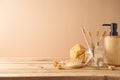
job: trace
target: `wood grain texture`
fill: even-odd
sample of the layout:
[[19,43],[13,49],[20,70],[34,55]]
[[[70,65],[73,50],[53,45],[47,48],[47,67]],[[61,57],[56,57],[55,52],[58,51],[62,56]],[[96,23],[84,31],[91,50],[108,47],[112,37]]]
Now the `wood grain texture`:
[[6,79],[7,78],[0,78],[0,80],[104,80],[104,77],[96,77],[98,76],[92,77],[88,77],[90,76],[84,77],[86,76],[78,77],[69,77],[65,76],[67,77],[10,77]]
[[[120,67],[116,67],[115,70],[109,70],[106,68],[100,68],[98,69],[90,67],[86,67],[78,69],[67,69],[59,70],[55,68],[54,69],[53,62],[54,61],[60,61],[63,59],[37,59],[37,58],[32,59],[28,58],[30,59],[23,58],[19,59],[15,58],[15,59],[13,58],[12,60],[5,58],[7,59],[1,59],[0,64],[0,80],[49,80],[47,79],[52,80],[119,80],[120,78]],[[65,58],[64,60],[66,60]],[[12,61],[13,60],[15,61]]]
[[120,65],[120,57],[119,59],[120,55],[120,36],[109,36],[105,37],[105,59],[106,57],[105,61],[107,64],[118,65]]
[[[40,76],[89,76],[87,75],[92,76],[92,75],[99,76],[109,75],[115,76],[119,76],[120,72],[120,68],[118,67],[116,67],[116,70],[112,71],[106,69],[108,68],[103,68],[97,69],[88,67],[77,69],[69,69],[59,70],[55,69],[53,65],[53,61],[60,61],[60,59],[52,59],[54,60],[50,59],[30,59],[20,58],[22,59],[18,58],[20,59],[15,58],[15,59],[13,58],[12,60],[8,59],[4,59],[4,61],[0,60],[3,62],[0,62],[0,69],[1,75],[0,73],[1,77],[2,75],[4,76],[4,74],[8,74],[10,74],[6,76],[12,75],[10,76],[28,76],[33,74],[34,77],[34,74]],[[30,74],[25,74],[28,73]],[[3,75],[2,72],[3,73],[4,73]]]

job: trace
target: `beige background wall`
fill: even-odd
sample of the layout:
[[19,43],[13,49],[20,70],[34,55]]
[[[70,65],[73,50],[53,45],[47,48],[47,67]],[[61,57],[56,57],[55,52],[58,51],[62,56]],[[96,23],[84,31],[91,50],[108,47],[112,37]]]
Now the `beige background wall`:
[[69,54],[69,50],[74,44],[79,43],[83,44],[85,47],[85,43],[82,35],[80,29],[83,25],[84,26],[91,31],[93,35],[97,29],[104,30],[109,30],[109,28],[100,26],[104,23],[109,23],[114,22],[118,23],[119,26],[120,24],[120,0],[0,0],[0,56],[9,57],[67,57]]

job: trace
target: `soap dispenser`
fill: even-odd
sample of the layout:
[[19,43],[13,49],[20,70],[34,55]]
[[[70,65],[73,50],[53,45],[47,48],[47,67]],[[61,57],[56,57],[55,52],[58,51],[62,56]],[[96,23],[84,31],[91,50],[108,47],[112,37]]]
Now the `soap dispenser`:
[[104,58],[104,62],[109,65],[115,65],[120,66],[120,36],[118,36],[117,27],[117,23],[113,23],[109,24],[104,24],[101,26],[109,26],[111,30],[110,35],[105,37],[104,39],[105,53]]

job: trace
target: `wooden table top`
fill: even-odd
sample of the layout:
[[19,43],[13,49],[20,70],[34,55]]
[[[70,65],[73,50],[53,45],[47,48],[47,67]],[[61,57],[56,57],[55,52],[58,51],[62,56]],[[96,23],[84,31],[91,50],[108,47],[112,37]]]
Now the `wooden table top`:
[[[95,69],[97,68],[86,67],[78,69],[68,69],[60,70],[56,69],[53,65],[53,61],[61,61],[57,59],[47,59],[31,58],[28,59],[22,58],[23,59],[19,58],[0,58],[0,77],[30,77],[28,76],[33,77],[37,77],[35,76],[44,77],[53,77],[68,76],[68,77],[71,76],[75,77],[80,76],[111,76],[120,77],[120,67],[116,67],[115,70],[108,70],[107,68],[103,68]],[[62,58],[61,60],[63,60]]]

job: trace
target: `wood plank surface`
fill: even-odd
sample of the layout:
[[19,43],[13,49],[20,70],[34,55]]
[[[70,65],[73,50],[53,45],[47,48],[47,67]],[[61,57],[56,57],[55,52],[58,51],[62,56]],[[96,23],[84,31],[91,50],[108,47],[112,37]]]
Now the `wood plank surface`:
[[[20,59],[19,57],[19,59],[15,58],[16,59],[5,58],[1,58],[0,61],[0,77],[67,77],[65,76],[70,77],[78,77],[82,76],[87,77],[87,76],[92,77],[98,76],[99,77],[109,76],[116,77],[120,77],[120,67],[116,67],[115,70],[109,70],[106,68],[100,68],[98,69],[90,67],[86,67],[78,69],[67,69],[59,70],[54,67],[53,64],[54,61],[60,61],[64,59],[42,59],[34,58],[34,59],[32,58],[28,59],[24,58]],[[65,58],[64,60],[66,60]]]

